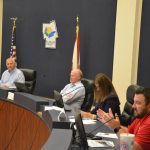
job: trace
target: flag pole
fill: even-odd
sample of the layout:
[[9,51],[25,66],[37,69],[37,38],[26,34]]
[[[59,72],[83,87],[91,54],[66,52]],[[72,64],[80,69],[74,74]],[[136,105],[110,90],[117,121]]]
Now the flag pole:
[[17,17],[13,17],[9,19],[12,21],[12,29],[11,42],[11,46],[10,57],[15,59],[15,62],[17,58],[16,57],[16,42],[15,44],[16,40],[15,42],[16,38],[15,40],[16,36],[15,38],[16,34],[15,36],[16,25]]
[[77,68],[80,69],[80,48],[79,41],[80,43],[79,38],[79,19],[78,15],[76,19],[77,23],[76,31],[77,35]]
[[73,69],[77,68],[80,69],[80,45],[79,41],[80,43],[79,34],[79,18],[77,15],[76,20],[76,37],[75,41],[73,54],[72,65],[72,69],[75,68]]

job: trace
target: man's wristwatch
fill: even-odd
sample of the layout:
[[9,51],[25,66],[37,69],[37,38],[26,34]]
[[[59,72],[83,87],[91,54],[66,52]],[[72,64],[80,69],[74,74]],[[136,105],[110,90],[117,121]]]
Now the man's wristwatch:
[[118,133],[121,128],[120,126],[114,129],[115,134],[116,133]]

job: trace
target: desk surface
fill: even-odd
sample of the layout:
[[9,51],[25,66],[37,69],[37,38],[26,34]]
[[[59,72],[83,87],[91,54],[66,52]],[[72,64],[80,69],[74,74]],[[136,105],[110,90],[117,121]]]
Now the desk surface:
[[[99,121],[97,121],[96,124],[90,124],[92,125],[87,124],[89,125],[84,125],[86,133],[89,133],[90,132],[98,127],[100,127],[98,129],[93,132],[93,134],[95,134],[99,132],[110,133],[114,133],[114,131],[106,126],[107,125],[101,125],[103,124]],[[103,140],[106,140],[113,141],[115,146],[114,148],[91,148],[92,150],[96,149],[97,150],[102,150],[109,149],[113,150],[111,149],[116,150],[120,150],[120,147],[118,138],[107,138],[103,137]]]
[[50,137],[42,149],[43,150],[68,150],[70,148],[72,139],[72,130],[70,129],[54,129],[53,128],[52,133]]
[[[105,125],[101,122],[99,121],[95,121],[95,124],[84,124],[85,131],[87,134],[92,132],[93,135],[94,133],[94,135],[98,133],[98,132],[109,133],[114,133],[114,131]],[[107,138],[103,137],[103,140],[113,141],[115,146],[114,148],[103,148],[101,147],[97,148],[93,148],[89,147],[89,150],[103,150],[107,149],[116,150],[120,150],[120,147],[118,138]],[[78,147],[70,149],[73,150],[77,150],[81,149],[80,147],[76,148]],[[69,112],[68,115],[70,114]]]
[[[86,125],[84,124],[85,129],[86,133],[90,133],[92,130],[93,132],[92,131],[92,135],[93,133],[94,135],[99,132],[110,133],[114,133],[113,130],[112,130],[105,125],[102,125],[102,123],[98,121],[96,121],[96,124],[86,124]],[[115,147],[111,148],[112,147],[107,148],[101,147],[93,148],[89,147],[88,150],[120,150],[119,142],[118,138],[109,138],[103,137],[103,140],[107,140],[115,142],[114,143]],[[82,150],[84,149],[78,146],[72,145],[74,146],[70,149],[73,150]],[[97,130],[93,131],[93,130],[95,129],[98,128]]]
[[[46,143],[42,148],[42,150],[74,150],[82,150],[82,148],[78,146],[74,147],[71,147],[72,137],[72,130],[70,129],[65,129],[59,128],[61,129],[54,129],[53,127],[52,132],[51,136],[48,139]],[[96,134],[98,132],[113,133],[113,131],[105,125],[101,126],[102,124],[101,122],[97,121],[96,124],[92,124],[84,125],[86,133],[88,133],[92,131],[98,127],[101,127],[99,128],[93,132],[91,133]],[[120,149],[119,144],[119,140],[117,139],[103,138],[114,142],[115,146],[114,148],[89,148],[89,150],[104,150],[108,149],[108,150],[112,149],[114,150],[118,150]],[[48,113],[48,116],[45,117],[47,118],[46,121],[43,117],[43,119],[47,122],[45,123],[49,124],[51,123],[51,119],[51,115],[52,114]],[[67,115],[71,115],[72,117],[72,113],[69,113],[68,111]],[[62,123],[57,121],[60,125],[61,126],[63,126]],[[55,113],[57,119],[58,119],[58,115],[59,114]],[[54,118],[52,117],[52,121],[53,120]],[[47,120],[47,119],[50,119],[50,120]],[[67,120],[66,122],[68,122]]]
[[[98,129],[91,133],[96,134],[98,132],[110,133],[114,133],[113,130],[112,130],[105,125],[102,125],[102,123],[98,121],[97,120],[95,124],[86,124],[86,125],[84,124],[85,129],[86,133],[88,133],[92,131],[98,127],[99,127]],[[119,141],[120,140],[113,138],[115,139],[111,138],[102,138],[105,140],[113,141],[115,145],[115,147],[113,148],[89,148],[89,150],[104,150],[108,149],[109,150],[109,149],[114,150],[120,150]],[[66,135],[62,133],[65,131],[62,126],[64,125],[64,122],[61,122],[57,121],[57,128],[59,128],[59,130],[53,129],[54,130],[55,130],[59,133],[56,133],[59,138],[62,143]],[[49,111],[49,114],[51,114],[53,122],[54,121],[56,121],[58,117],[57,118],[58,114],[59,113],[55,113],[51,111]],[[73,147],[70,148],[70,150],[82,150],[82,148],[77,145],[75,146],[74,144]],[[68,115],[66,116],[70,116],[74,115],[70,112],[65,113]],[[69,121],[66,121],[66,123],[68,122],[69,124]],[[70,136],[69,133],[68,136]],[[65,129],[68,130],[70,129]],[[57,150],[59,150],[58,148]]]

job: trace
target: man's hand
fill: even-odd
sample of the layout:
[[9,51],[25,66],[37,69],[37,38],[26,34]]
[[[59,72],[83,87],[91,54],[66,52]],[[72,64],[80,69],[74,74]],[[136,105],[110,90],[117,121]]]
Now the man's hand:
[[108,121],[109,122],[105,124],[113,129],[120,126],[120,121],[118,116],[117,115],[116,113],[115,118],[112,112],[111,108],[109,108],[109,113],[107,113],[100,109],[97,111],[98,119],[99,120],[104,123]]

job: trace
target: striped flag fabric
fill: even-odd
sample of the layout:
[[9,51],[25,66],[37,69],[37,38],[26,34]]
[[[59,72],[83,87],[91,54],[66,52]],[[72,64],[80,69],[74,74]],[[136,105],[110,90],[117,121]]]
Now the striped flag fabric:
[[75,20],[77,20],[76,29],[76,37],[74,47],[73,53],[72,64],[72,69],[78,69],[76,68],[80,69],[80,44],[79,29],[79,18],[77,15],[77,19]]
[[[14,58],[16,62],[17,58],[16,53],[16,26],[14,22],[14,25],[12,27],[12,31],[11,40],[11,44],[10,57]],[[13,19],[13,21],[14,21],[14,20]]]

